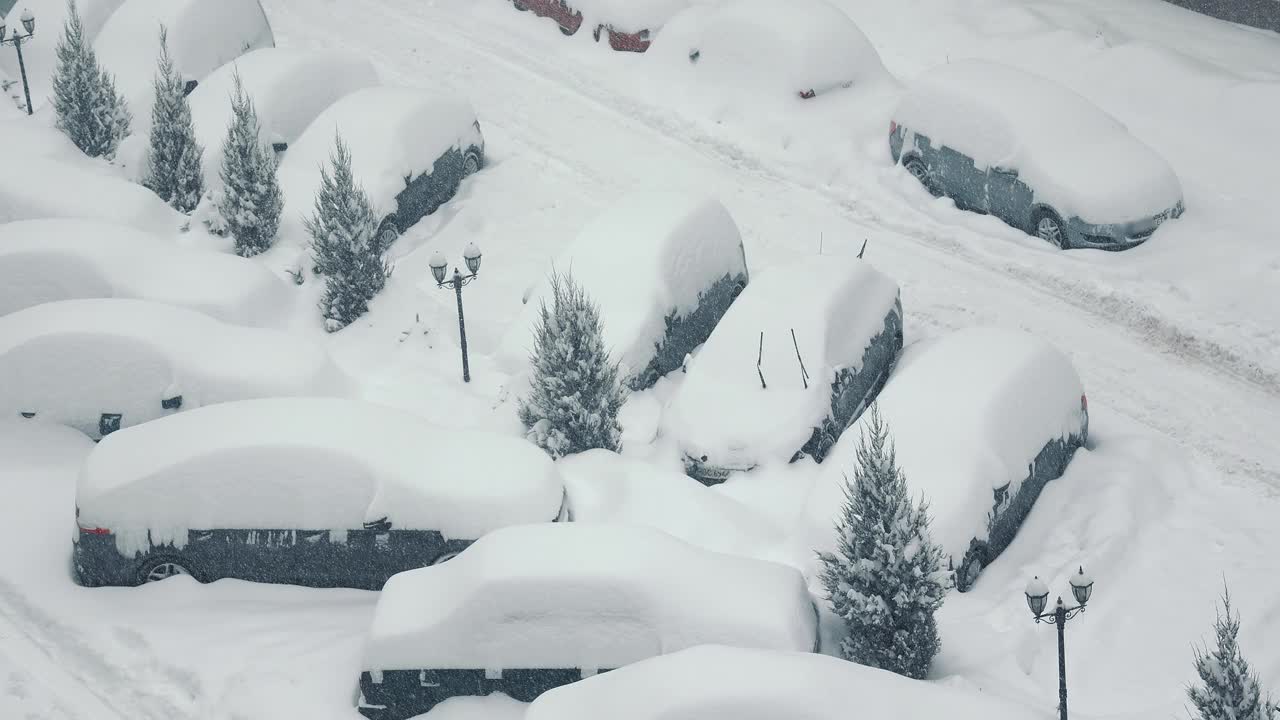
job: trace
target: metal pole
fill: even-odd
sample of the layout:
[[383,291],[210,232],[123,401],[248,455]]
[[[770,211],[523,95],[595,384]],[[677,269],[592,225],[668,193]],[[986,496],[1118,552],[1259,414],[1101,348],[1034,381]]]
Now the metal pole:
[[463,369],[463,376],[464,382],[470,382],[468,356],[463,307],[462,294],[463,279],[459,272],[455,267],[452,283],[456,293],[458,317]]
[[1060,712],[1060,720],[1067,720],[1068,716],[1067,707],[1067,695],[1065,665],[1064,633],[1066,618],[1066,611],[1060,602],[1055,612],[1055,621],[1057,626],[1058,644],[1059,676]]
[[28,115],[33,115],[32,103],[25,69],[25,65],[21,49],[22,40],[30,37],[30,35],[20,38],[15,36],[14,43],[18,58],[20,69],[21,80],[22,80]]

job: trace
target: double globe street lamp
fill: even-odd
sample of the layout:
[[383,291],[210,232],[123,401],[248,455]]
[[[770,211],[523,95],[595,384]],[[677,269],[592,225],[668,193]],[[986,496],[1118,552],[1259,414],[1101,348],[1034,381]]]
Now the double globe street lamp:
[[1060,720],[1067,720],[1067,697],[1065,667],[1064,632],[1066,621],[1084,611],[1092,593],[1093,581],[1080,566],[1077,573],[1071,577],[1069,581],[1077,605],[1070,607],[1065,605],[1061,596],[1057,598],[1055,605],[1051,610],[1045,611],[1050,591],[1046,584],[1036,576],[1027,585],[1024,592],[1035,622],[1053,623],[1057,627],[1059,671]]
[[23,42],[33,37],[35,26],[35,17],[28,7],[24,9],[19,18],[26,35],[21,34],[17,28],[12,29],[9,37],[5,38],[6,25],[3,17],[0,17],[0,46],[12,44],[16,49],[28,116],[33,114],[32,102],[21,48]]
[[470,274],[464,277],[455,266],[451,279],[446,280],[447,260],[440,250],[436,250],[429,260],[429,266],[439,288],[455,290],[456,296],[464,382],[470,382],[468,355],[462,299],[462,287],[476,278],[481,262],[481,252],[473,241],[464,248],[463,257]]

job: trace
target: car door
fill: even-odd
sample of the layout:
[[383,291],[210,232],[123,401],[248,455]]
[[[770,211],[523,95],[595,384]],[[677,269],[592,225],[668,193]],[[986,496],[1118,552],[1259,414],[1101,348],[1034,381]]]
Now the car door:
[[1033,195],[1033,191],[1020,179],[1016,169],[994,166],[988,170],[987,181],[987,203],[990,212],[1013,227],[1025,230],[1029,229]]
[[957,206],[962,209],[986,213],[986,173],[976,168],[974,161],[971,157],[952,148],[944,145],[939,150],[941,185],[944,193],[955,200]]

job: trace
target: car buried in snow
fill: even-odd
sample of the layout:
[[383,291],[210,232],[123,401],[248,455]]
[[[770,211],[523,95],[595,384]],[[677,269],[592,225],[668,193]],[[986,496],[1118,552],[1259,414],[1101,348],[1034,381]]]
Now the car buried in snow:
[[485,535],[448,564],[400,573],[388,581],[379,599],[365,646],[357,703],[359,711],[372,720],[404,720],[427,712],[448,698],[502,693],[525,703],[550,689],[651,657],[704,643],[804,652],[817,651],[817,611],[800,572],[788,565],[701,550],[657,530],[631,525],[572,523],[513,526]]
[[1061,248],[1127,249],[1147,241],[1165,221],[1182,216],[1185,208],[1181,185],[1172,168],[1154,150],[1131,135],[1123,124],[1078,94],[1047,79],[1015,68],[982,60],[962,60],[928,70],[918,77],[898,106],[888,129],[891,157],[933,194],[953,199],[957,208],[994,216],[1009,225]]
[[662,418],[663,434],[676,440],[689,474],[707,484],[721,483],[734,471],[748,471],[763,464],[792,462],[807,455],[820,463],[848,425],[869,405],[885,382],[903,345],[902,309],[898,284],[861,259],[837,256],[816,256],[761,272],[732,305],[700,351],[688,363],[687,374]]
[[537,16],[553,18],[564,35],[574,35],[584,23],[592,29],[593,39],[598,42],[606,39],[613,50],[628,52],[644,52],[649,49],[653,38],[661,27],[681,10],[691,5],[694,0],[571,0],[511,0],[516,10],[532,10]]
[[394,573],[448,561],[485,533],[507,525],[568,520],[563,486],[553,462],[543,451],[517,438],[438,427],[404,411],[365,402],[336,398],[271,398],[210,406],[111,434],[92,451],[81,468],[76,495],[78,534],[72,552],[77,581],[85,586],[132,586],[185,574],[203,583],[225,578],[316,587],[380,588]]

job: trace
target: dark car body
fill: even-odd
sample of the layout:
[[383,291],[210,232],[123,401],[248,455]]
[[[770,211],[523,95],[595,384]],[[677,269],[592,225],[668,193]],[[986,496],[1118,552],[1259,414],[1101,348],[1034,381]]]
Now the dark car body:
[[[384,247],[423,218],[434,213],[443,205],[455,196],[463,180],[484,167],[485,159],[483,138],[479,143],[472,144],[463,149],[450,148],[434,162],[433,166],[406,180],[405,187],[396,197],[396,210],[382,219],[378,230]],[[477,133],[481,131],[477,121],[474,126]]]
[[[499,692],[519,702],[531,702],[549,690],[578,681],[591,674],[579,669],[507,669],[495,672],[478,669],[365,671],[360,674],[359,684],[361,701],[357,708],[360,713],[371,720],[405,720],[428,712],[440,703],[457,696],[484,696]],[[598,673],[608,672],[601,668]]]

